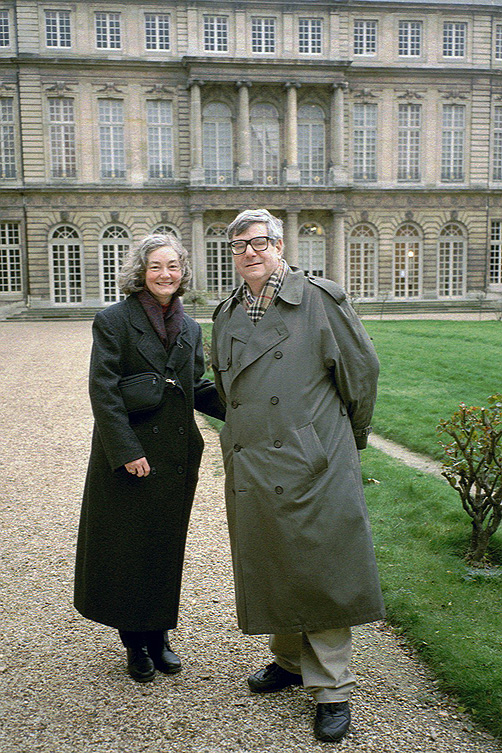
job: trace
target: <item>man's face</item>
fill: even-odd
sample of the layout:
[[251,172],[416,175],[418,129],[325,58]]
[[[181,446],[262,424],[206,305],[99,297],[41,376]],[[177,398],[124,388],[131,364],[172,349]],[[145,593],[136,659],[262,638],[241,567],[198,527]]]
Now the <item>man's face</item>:
[[[234,256],[235,267],[240,274],[248,284],[254,295],[258,295],[271,275],[278,267],[282,254],[283,242],[280,238],[274,245],[270,240],[267,247],[264,251],[255,251],[249,243],[245,252]],[[231,240],[247,240],[268,235],[266,224],[258,222],[251,225],[243,232],[233,236]]]

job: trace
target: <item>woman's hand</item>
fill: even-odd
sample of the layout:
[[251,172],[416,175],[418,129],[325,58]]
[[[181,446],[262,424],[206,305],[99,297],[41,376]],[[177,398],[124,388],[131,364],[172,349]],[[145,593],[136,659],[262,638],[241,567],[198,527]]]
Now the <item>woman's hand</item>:
[[126,470],[133,475],[137,475],[139,477],[145,477],[149,475],[150,471],[150,467],[146,457],[143,457],[125,464]]

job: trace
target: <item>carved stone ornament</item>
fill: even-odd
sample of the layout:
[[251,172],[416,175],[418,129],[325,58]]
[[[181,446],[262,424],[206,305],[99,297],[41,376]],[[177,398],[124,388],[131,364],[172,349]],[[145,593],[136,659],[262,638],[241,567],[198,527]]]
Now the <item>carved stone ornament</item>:
[[398,100],[399,99],[404,99],[408,100],[415,99],[423,99],[424,95],[412,90],[408,89],[406,91],[402,93],[397,95]]
[[464,93],[457,90],[449,90],[447,91],[442,93],[443,98],[445,99],[464,100],[468,99],[468,97],[467,93]]
[[63,81],[58,81],[46,87],[46,92],[56,93],[61,95],[67,92],[72,92],[73,88],[67,82]]
[[9,92],[14,90],[15,88],[14,86],[6,82],[0,82],[0,92]]
[[[113,82],[107,82],[97,91],[100,93],[122,93],[122,89],[118,87],[120,86],[119,85]],[[101,84],[95,84],[98,86]]]
[[351,88],[351,91],[354,97],[355,98],[363,100],[363,101],[377,98],[377,94],[376,94],[371,90],[367,88],[363,88],[359,89]]
[[166,84],[155,83],[151,85],[143,85],[146,86],[151,86],[145,91],[149,94],[155,94],[159,95],[172,93],[172,87]]

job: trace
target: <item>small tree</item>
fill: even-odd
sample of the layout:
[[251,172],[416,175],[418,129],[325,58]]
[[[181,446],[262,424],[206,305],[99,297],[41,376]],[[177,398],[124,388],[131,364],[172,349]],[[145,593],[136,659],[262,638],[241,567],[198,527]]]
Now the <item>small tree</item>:
[[465,559],[474,564],[481,564],[485,557],[490,538],[497,529],[502,518],[502,394],[498,393],[488,398],[488,408],[481,407],[468,407],[462,402],[450,419],[442,419],[437,429],[438,433],[448,435],[451,439],[446,442],[439,440],[446,453],[442,474],[459,494],[464,509],[471,518],[472,524],[471,543]]
[[195,317],[197,313],[197,305],[204,306],[207,302],[207,297],[206,292],[192,288],[185,292],[183,299],[184,304],[192,304],[192,313]]

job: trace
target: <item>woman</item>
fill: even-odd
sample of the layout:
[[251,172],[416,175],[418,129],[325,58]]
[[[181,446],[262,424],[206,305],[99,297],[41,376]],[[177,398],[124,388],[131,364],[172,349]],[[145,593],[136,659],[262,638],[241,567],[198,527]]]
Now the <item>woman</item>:
[[[76,556],[75,606],[86,618],[117,628],[127,652],[129,674],[140,683],[153,679],[156,668],[167,674],[181,671],[181,660],[170,648],[167,630],[177,625],[177,621],[185,542],[204,441],[194,420],[194,408],[221,419],[225,413],[212,382],[203,378],[204,359],[200,326],[184,313],[180,298],[191,278],[187,252],[173,235],[149,235],[127,257],[119,277],[119,286],[128,298],[98,313],[94,319],[89,388],[95,423],[81,515]],[[161,384],[163,392],[150,396],[150,392]]]

